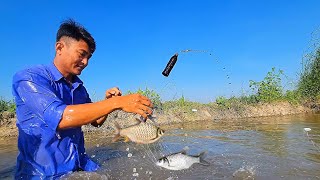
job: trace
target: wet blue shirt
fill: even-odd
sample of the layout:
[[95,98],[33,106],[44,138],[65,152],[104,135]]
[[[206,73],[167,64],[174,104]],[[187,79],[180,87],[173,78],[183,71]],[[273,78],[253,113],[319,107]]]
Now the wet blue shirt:
[[36,66],[28,69],[23,70],[15,74],[13,78],[13,93],[17,108],[17,125],[19,133],[18,142],[19,153],[17,159],[16,179],[28,179],[32,178],[36,179],[52,177],[58,177],[69,172],[80,170],[90,171],[94,171],[98,169],[98,165],[89,159],[85,152],[84,143],[84,136],[81,127],[61,130],[57,129],[59,123],[62,117],[63,112],[67,105],[77,104],[90,103],[91,101],[82,81],[77,77],[74,78],[72,85],[67,82],[55,66],[52,64],[47,66],[43,65]]

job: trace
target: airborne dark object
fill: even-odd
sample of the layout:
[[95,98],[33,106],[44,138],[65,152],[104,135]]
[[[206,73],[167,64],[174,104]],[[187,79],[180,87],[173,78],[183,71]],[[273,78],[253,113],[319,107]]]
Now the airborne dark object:
[[164,76],[168,77],[177,60],[178,56],[178,53],[177,53],[171,57],[165,68],[162,73]]

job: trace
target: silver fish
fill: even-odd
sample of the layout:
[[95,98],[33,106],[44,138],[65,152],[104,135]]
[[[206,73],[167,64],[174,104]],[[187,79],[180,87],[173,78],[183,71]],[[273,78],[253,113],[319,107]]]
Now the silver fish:
[[152,143],[160,139],[160,138],[164,133],[164,129],[163,131],[160,127],[156,126],[152,123],[147,122],[143,123],[141,121],[137,120],[137,124],[121,129],[120,127],[116,122],[115,125],[116,129],[116,133],[112,141],[115,142],[119,140],[120,138],[124,138],[124,141],[127,142],[131,141],[137,143],[143,144],[147,144]]
[[159,159],[155,164],[159,166],[170,170],[178,170],[187,169],[191,167],[194,163],[198,163],[206,166],[211,165],[203,159],[205,152],[200,153],[198,156],[195,156],[187,155],[185,150],[183,150],[183,151],[166,156]]

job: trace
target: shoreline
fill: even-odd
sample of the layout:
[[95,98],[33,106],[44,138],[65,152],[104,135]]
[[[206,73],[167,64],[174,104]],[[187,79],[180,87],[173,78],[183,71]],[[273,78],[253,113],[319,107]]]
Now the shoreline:
[[[217,120],[226,120],[250,118],[251,119],[255,118],[258,122],[260,120],[256,119],[262,117],[283,116],[301,114],[305,114],[314,113],[319,110],[319,105],[315,104],[309,105],[293,105],[287,102],[278,102],[274,103],[250,105],[247,105],[239,107],[221,108],[222,107],[204,105],[199,107],[195,107],[191,109],[187,109],[169,110],[166,112],[162,112],[158,111],[154,112],[153,117],[154,115],[159,126],[164,125],[180,123],[199,121]],[[98,128],[88,125],[83,126],[82,128],[85,134],[92,134],[102,132],[107,136],[114,134],[114,129],[113,125],[116,120],[121,127],[131,125],[135,123],[134,119],[139,116],[129,113],[117,110],[109,114],[106,122],[102,127]],[[7,137],[15,137],[19,134],[16,125],[16,117],[14,113],[4,112],[0,114],[0,139],[4,139]]]

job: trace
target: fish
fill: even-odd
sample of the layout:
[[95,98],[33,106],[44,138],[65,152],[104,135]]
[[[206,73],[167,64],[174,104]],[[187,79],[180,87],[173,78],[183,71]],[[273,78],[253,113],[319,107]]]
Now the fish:
[[187,156],[186,150],[185,150],[180,151],[180,152],[165,156],[159,159],[156,163],[156,165],[170,170],[181,170],[190,168],[193,164],[197,163],[205,166],[209,166],[211,164],[206,161],[203,158],[206,152],[203,152],[196,156],[188,155]]
[[137,124],[124,128],[120,128],[119,124],[115,122],[115,135],[112,140],[114,142],[118,141],[122,138],[124,138],[124,142],[130,142],[128,141],[134,142],[140,144],[148,144],[153,143],[160,139],[162,135],[163,136],[165,131],[159,127],[152,123],[146,122],[142,122],[136,118]]

